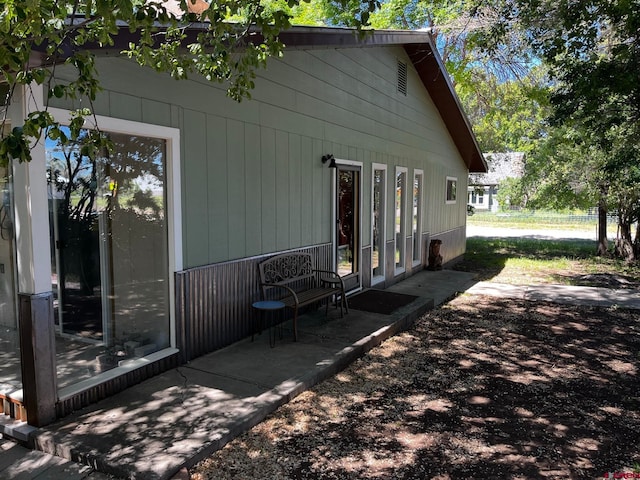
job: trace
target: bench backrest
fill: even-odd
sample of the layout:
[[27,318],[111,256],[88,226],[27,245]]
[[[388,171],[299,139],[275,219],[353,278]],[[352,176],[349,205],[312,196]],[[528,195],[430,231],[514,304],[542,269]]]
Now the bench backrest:
[[295,252],[274,256],[259,264],[259,270],[261,283],[267,283],[281,285],[286,285],[302,281],[307,279],[314,278],[312,255],[308,253],[300,252]]

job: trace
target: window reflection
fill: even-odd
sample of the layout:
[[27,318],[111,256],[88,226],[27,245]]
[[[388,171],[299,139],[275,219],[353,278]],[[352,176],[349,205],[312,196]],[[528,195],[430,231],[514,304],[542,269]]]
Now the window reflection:
[[414,177],[413,192],[412,219],[413,256],[414,263],[420,262],[421,258],[421,215],[422,193],[422,173],[415,173]]
[[384,197],[385,177],[386,171],[381,169],[374,169],[373,178],[373,217],[372,222],[373,226],[372,251],[372,269],[373,277],[379,277],[384,276]]
[[113,147],[108,154],[92,157],[87,156],[81,144],[86,138],[86,131],[75,144],[48,140],[46,144],[50,215],[50,232],[52,256],[52,282],[56,319],[59,386],[64,386],[116,367],[129,360],[142,357],[169,346],[168,248],[165,215],[165,141],[160,139],[111,133],[109,139]]
[[16,304],[16,297],[15,270],[16,266],[15,257],[13,202],[13,184],[10,168],[0,166],[0,285],[0,394],[11,394],[22,389],[18,324]]
[[405,211],[406,207],[406,169],[398,169],[396,173],[395,211],[395,263],[396,269],[404,269],[405,263],[405,259],[406,215]]

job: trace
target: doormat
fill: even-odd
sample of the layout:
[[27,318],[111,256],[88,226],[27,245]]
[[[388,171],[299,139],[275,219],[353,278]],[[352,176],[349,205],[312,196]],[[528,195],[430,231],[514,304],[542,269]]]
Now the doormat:
[[348,306],[353,309],[375,313],[388,315],[397,309],[410,303],[418,297],[410,295],[380,290],[370,289],[356,295],[348,298]]

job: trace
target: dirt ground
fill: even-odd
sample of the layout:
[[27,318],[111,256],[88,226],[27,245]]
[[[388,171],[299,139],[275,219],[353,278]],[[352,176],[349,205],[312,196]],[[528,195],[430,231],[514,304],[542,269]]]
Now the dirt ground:
[[303,394],[190,471],[192,480],[215,479],[590,479],[613,478],[614,473],[631,475],[640,465],[638,434],[640,427],[639,373],[640,337],[639,311],[578,307],[463,294],[422,317],[411,330],[390,339],[338,375]]

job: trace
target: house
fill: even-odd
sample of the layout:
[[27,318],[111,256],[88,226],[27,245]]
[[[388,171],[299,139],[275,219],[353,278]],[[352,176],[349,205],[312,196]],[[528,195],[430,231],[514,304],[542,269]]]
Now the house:
[[[425,267],[430,239],[440,238],[444,263],[454,261],[465,253],[466,191],[469,172],[486,172],[484,160],[429,33],[383,30],[361,38],[348,29],[297,27],[282,33],[287,52],[259,72],[252,100],[236,103],[228,98],[223,87],[198,78],[177,82],[118,55],[118,44],[98,57],[97,66],[104,90],[93,105],[100,130],[109,133],[115,151],[92,163],[76,149],[48,140],[35,146],[30,164],[16,164],[1,173],[4,195],[0,262],[3,317],[0,394],[5,398],[5,412],[39,426],[152,376],[250,335],[255,324],[251,303],[259,298],[257,264],[268,256],[294,250],[311,252],[320,268],[338,269],[350,291],[371,287],[385,288]],[[42,90],[13,98],[8,117],[19,125],[31,102],[45,102]],[[50,112],[65,122],[73,105],[70,100],[50,98]],[[128,31],[125,27],[119,40],[126,44]],[[64,79],[64,65],[56,73]]]
[[472,206],[477,210],[488,210],[494,212],[498,210],[497,193],[499,189],[500,183],[509,178],[521,178],[524,173],[525,154],[522,152],[505,152],[501,153],[488,153],[484,155],[488,166],[488,172],[470,173],[468,184],[468,204]]

